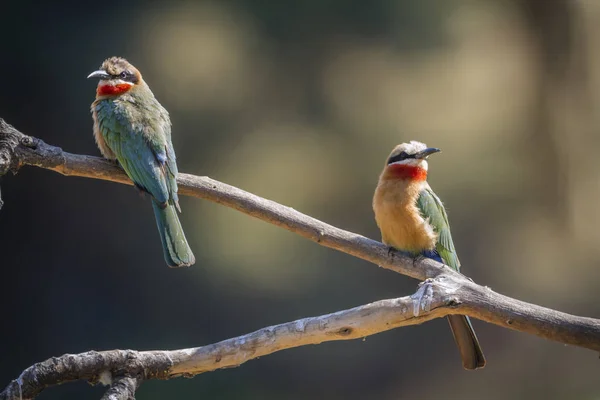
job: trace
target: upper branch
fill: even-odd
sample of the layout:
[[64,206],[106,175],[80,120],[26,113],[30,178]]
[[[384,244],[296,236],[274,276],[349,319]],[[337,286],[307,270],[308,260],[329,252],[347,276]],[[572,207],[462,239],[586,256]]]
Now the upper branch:
[[[181,173],[178,176],[179,194],[206,199],[231,208],[296,233],[321,245],[338,250],[408,276],[421,280],[437,276],[441,273],[451,273],[451,269],[427,258],[415,260],[378,242],[360,235],[337,228],[288,207],[210,178]],[[39,139],[24,135],[0,118],[0,176],[11,168],[14,172],[23,165],[31,165],[52,170],[67,176],[78,176],[105,180],[132,185],[131,181],[120,167],[99,157],[79,155],[64,152],[61,148],[49,145]],[[2,153],[3,145],[6,150]]]

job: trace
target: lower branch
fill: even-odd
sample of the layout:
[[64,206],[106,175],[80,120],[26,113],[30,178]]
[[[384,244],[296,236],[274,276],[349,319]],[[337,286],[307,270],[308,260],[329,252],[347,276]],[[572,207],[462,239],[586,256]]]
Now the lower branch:
[[142,380],[155,379],[168,379],[181,376],[190,377],[201,373],[223,368],[234,367],[252,359],[290,348],[311,344],[317,344],[328,341],[356,339],[398,327],[417,324],[443,315],[442,303],[437,299],[431,303],[431,310],[418,316],[413,315],[413,300],[410,296],[402,298],[378,301],[370,304],[322,316],[307,318],[264,328],[249,334],[201,347],[168,351],[149,351],[113,350],[100,352],[92,351],[74,355],[68,354],[38,363],[26,369],[19,378],[11,382],[0,394],[0,400],[17,400],[21,397],[27,399],[34,397],[47,387],[76,380],[86,380],[92,383],[107,383],[106,376],[116,375],[113,371],[127,372],[131,376],[140,375]]
[[135,400],[135,392],[139,386],[139,380],[136,378],[126,377],[122,377],[117,379],[112,383],[110,387],[101,399],[102,400]]
[[347,310],[321,316],[302,319],[261,329],[252,333],[202,347],[168,351],[149,351],[115,350],[100,352],[93,351],[74,355],[69,354],[47,360],[29,367],[0,393],[0,400],[33,398],[47,387],[61,383],[78,380],[87,380],[93,383],[111,383],[113,376],[134,377],[117,379],[104,397],[109,400],[108,393],[120,393],[118,399],[126,399],[133,395],[134,389],[142,380],[154,379],[168,379],[181,376],[189,377],[206,372],[239,365],[247,361],[285,349],[336,340],[358,339],[395,328],[417,324],[452,314],[463,314],[501,326],[563,343],[600,351],[600,320],[574,316],[520,301],[495,293],[491,289],[476,284],[459,274],[453,273],[426,280],[412,296],[379,301]]

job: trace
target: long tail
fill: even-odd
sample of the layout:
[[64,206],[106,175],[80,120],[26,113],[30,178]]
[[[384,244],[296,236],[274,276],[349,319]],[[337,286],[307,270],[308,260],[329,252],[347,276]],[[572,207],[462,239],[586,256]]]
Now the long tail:
[[473,370],[484,367],[486,362],[481,348],[475,333],[468,317],[460,315],[452,315],[447,318],[462,359],[463,367],[469,370]]
[[152,204],[163,247],[164,256],[165,260],[169,267],[181,267],[193,265],[195,262],[195,258],[188,244],[179,220],[175,206],[169,204],[163,208],[156,201],[152,200]]

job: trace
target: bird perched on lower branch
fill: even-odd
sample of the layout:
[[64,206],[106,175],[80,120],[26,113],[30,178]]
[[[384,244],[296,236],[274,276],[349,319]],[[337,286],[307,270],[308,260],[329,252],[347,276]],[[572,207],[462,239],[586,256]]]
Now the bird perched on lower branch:
[[163,247],[164,257],[169,267],[180,267],[194,264],[195,258],[188,244],[177,214],[180,209],[178,201],[178,191],[176,179],[178,172],[175,153],[171,140],[171,124],[168,112],[159,103],[137,69],[123,58],[113,57],[104,61],[99,70],[93,72],[87,77],[99,79],[96,94],[96,98],[91,107],[94,124],[94,137],[103,156],[108,159],[118,161],[137,188],[151,195],[154,212]]
[[[428,156],[441,151],[436,148],[428,148],[425,144],[415,141],[397,146],[393,149],[379,178],[373,201],[373,207],[377,224],[381,232],[383,243],[408,254],[413,257],[424,256],[443,263],[458,271],[460,270],[460,263],[453,242],[446,212],[442,203],[427,182],[428,165],[427,160]],[[462,359],[463,368],[472,370],[485,367],[485,358],[468,316],[452,315],[447,317]]]

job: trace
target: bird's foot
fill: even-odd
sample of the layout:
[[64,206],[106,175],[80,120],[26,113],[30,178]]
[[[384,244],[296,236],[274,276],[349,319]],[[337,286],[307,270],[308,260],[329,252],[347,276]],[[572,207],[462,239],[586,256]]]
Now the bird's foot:
[[415,255],[411,255],[411,256],[413,260],[413,267],[416,267],[417,264],[425,258],[425,256],[421,254],[417,254]]
[[430,311],[433,298],[433,280],[430,278],[419,284],[417,292],[412,295],[411,299],[413,302],[413,316],[418,317],[421,310]]
[[[394,247],[390,246],[388,246],[387,249],[387,254],[388,258],[391,258],[392,263],[394,259],[394,252],[397,250]],[[383,266],[381,265],[377,265],[381,268],[383,268]]]
[[394,253],[398,250],[391,246],[388,246],[388,249],[387,254],[389,258],[390,256],[393,260]]

